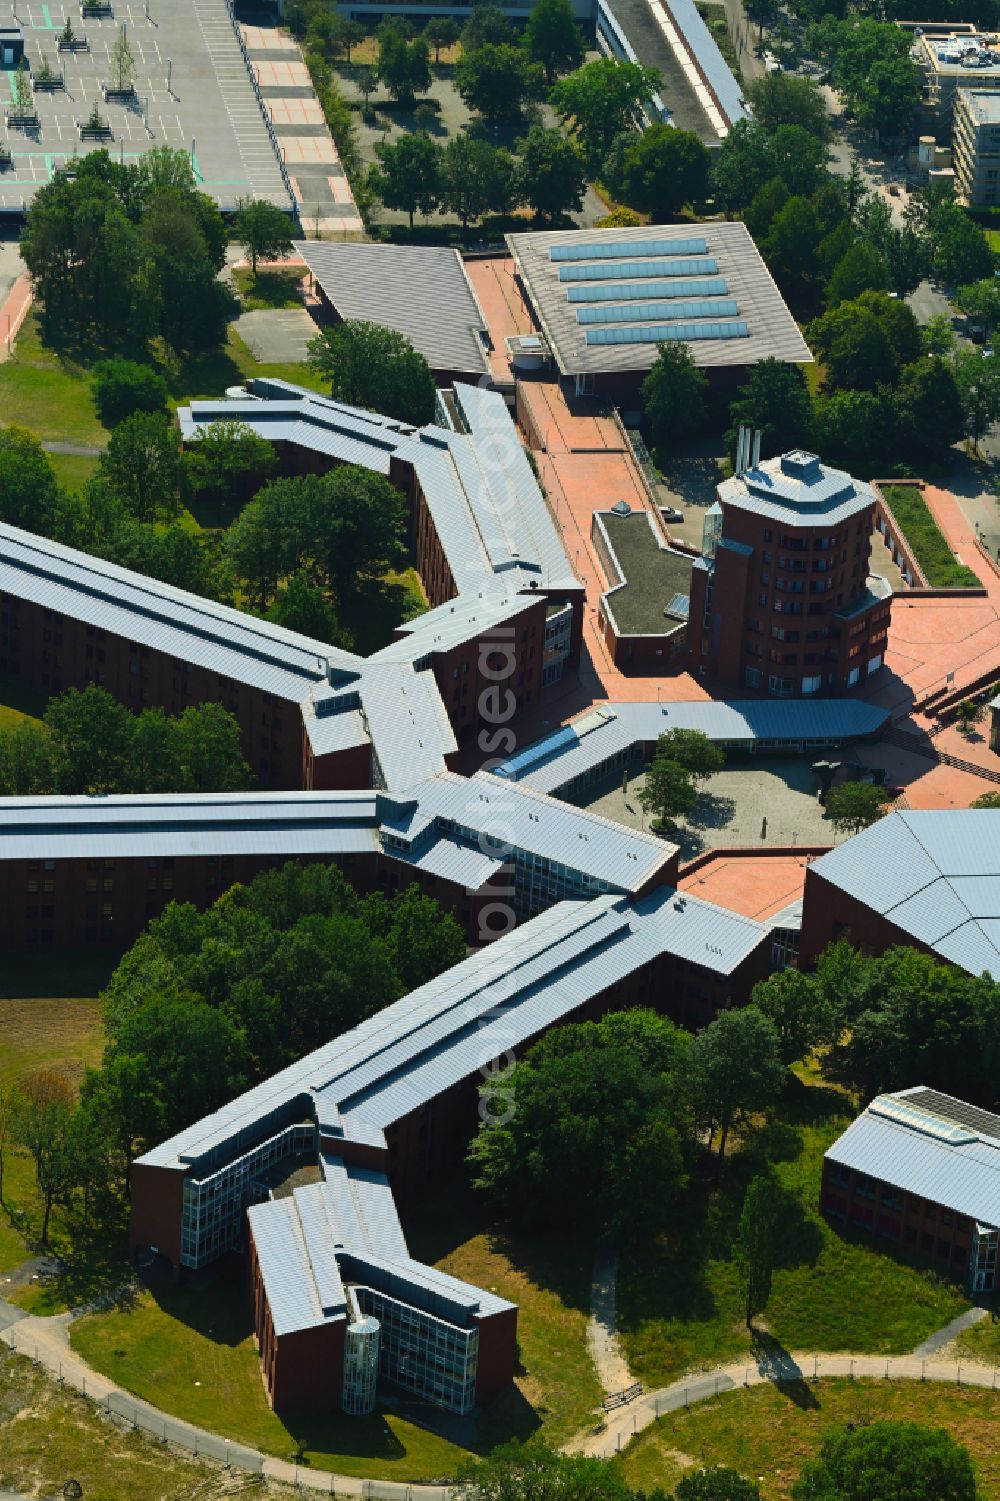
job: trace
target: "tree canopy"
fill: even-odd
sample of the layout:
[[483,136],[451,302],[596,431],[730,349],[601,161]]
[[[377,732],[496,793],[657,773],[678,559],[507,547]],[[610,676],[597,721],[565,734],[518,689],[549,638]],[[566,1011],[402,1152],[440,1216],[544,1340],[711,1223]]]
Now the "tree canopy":
[[217,276],[225,257],[225,228],[214,202],[196,191],[188,153],[159,146],[144,154],[137,164],[115,162],[106,150],[89,153],[78,161],[74,176],[58,175],[37,191],[27,212],[20,249],[30,273],[46,339],[61,346],[143,351],[149,340],[158,335],[178,354],[198,353],[220,344],[236,303]]
[[707,149],[696,134],[663,123],[651,126],[634,138],[624,153],[620,180],[615,186],[626,203],[652,216],[653,222],[668,222],[675,218],[685,206],[703,199],[707,190],[710,158]]
[[524,45],[530,57],[543,67],[546,82],[551,85],[557,76],[578,67],[583,61],[585,47],[582,33],[575,20],[569,0],[536,0],[524,31]]
[[219,792],[240,790],[251,785],[250,772],[242,753],[240,728],[232,715],[216,702],[189,707],[177,716],[169,716],[160,708],[146,708],[136,715],[95,683],[82,690],[68,689],[48,702],[40,724],[27,723],[0,731],[0,792],[6,796],[95,793]]
[[656,360],[642,383],[641,394],[644,412],[654,441],[663,448],[684,441],[698,431],[705,417],[707,406],[708,379],[704,371],[696,366],[689,347],[682,341],[671,341],[658,346]]
[[311,366],[330,379],[332,395],[337,399],[419,426],[434,421],[436,387],[426,360],[402,334],[374,323],[359,321],[347,321],[330,327],[314,337],[308,345],[308,359]]
[[455,68],[455,86],[467,106],[490,124],[519,120],[527,102],[540,95],[543,83],[542,69],[524,50],[509,44],[485,43],[477,49],[464,53]]
[[[361,898],[333,865],[292,863],[259,875],[247,886],[234,885],[204,912],[176,902],[154,919],[116,969],[105,994],[108,1040],[104,1067],[124,1057],[146,1057],[149,1081],[160,1102],[161,1130],[172,1132],[372,1014],[465,957],[465,938],[456,921],[412,884],[392,900],[379,894]],[[189,1067],[192,1085],[174,1087]]]
[[630,127],[634,116],[642,104],[659,86],[660,76],[657,70],[603,56],[587,63],[555,84],[551,91],[551,102],[559,113],[570,122],[590,167],[595,171],[603,161],[614,138]]
[[691,1045],[690,1036],[656,1013],[635,1009],[608,1015],[601,1022],[566,1025],[549,1031],[511,1069],[491,1075],[481,1106],[482,1125],[469,1150],[474,1182],[502,1212],[530,1225],[596,1225],[609,1233],[635,1223],[634,1204],[643,1203],[643,1222],[651,1232],[668,1221],[676,1196],[685,1183],[688,1130],[683,1080]]
[[969,1452],[942,1429],[933,1429],[909,1422],[878,1421],[852,1429],[831,1433],[824,1437],[818,1458],[806,1464],[792,1488],[793,1501],[902,1501],[982,1501]]

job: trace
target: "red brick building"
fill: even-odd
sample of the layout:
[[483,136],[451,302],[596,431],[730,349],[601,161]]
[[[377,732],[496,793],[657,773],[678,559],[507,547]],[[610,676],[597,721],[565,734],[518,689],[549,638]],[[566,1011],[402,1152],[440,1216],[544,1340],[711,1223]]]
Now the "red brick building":
[[889,627],[891,595],[885,582],[869,577],[870,547],[877,499],[869,486],[823,464],[816,456],[796,450],[758,465],[719,485],[718,502],[706,518],[704,551],[692,574],[688,631],[688,669],[727,690],[755,689],[779,697],[839,695],[864,684],[882,665]]
[[1000,1116],[923,1086],[876,1098],[825,1154],[820,1206],[828,1217],[883,1239],[968,1281],[971,1290],[979,1294],[993,1291],[997,1284],[1000,1196],[994,1159],[1000,1147]]

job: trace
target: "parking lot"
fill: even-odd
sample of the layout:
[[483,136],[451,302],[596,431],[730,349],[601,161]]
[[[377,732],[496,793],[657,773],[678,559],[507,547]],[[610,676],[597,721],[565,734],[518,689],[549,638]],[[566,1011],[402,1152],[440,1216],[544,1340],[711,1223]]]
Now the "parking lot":
[[[282,172],[225,0],[128,0],[114,5],[114,14],[83,20],[78,6],[55,0],[48,4],[20,2],[16,16],[25,33],[26,56],[33,74],[45,62],[64,77],[66,87],[34,94],[38,126],[20,127],[5,121],[2,136],[12,155],[11,165],[0,174],[0,210],[21,210],[58,167],[74,156],[103,146],[121,160],[133,160],[154,145],[189,151],[199,186],[224,208],[232,208],[242,196],[264,197],[284,207],[291,203]],[[127,101],[105,100],[102,86],[112,80],[111,52],[123,26],[134,61],[134,96]],[[106,140],[81,140],[79,128],[95,108],[111,130]],[[68,15],[77,38],[86,38],[86,51],[58,51],[58,41]],[[14,71],[0,73],[0,94],[6,115],[14,96]]]

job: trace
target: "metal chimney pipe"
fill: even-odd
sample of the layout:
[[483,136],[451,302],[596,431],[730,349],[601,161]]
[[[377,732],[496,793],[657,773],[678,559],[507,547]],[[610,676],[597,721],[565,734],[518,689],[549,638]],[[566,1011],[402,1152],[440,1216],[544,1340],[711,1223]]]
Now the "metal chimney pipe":
[[761,430],[757,430],[754,434],[753,443],[753,454],[751,467],[756,470],[759,466],[762,435]]

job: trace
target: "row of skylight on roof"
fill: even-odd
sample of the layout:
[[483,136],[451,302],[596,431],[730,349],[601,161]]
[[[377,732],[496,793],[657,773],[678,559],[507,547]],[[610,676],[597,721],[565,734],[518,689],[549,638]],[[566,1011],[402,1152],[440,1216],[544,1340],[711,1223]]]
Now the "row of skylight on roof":
[[912,1128],[924,1134],[953,1145],[970,1144],[978,1139],[978,1134],[972,1129],[948,1122],[918,1107],[909,1105],[898,1099],[890,1096],[878,1096],[868,1107],[869,1113],[889,1119]]
[[625,241],[579,242],[552,246],[549,252],[552,262],[565,262],[587,260],[616,260],[636,256],[640,257],[679,253],[706,253],[707,241],[701,237]]
[[740,319],[726,322],[690,323],[586,329],[586,345],[654,343],[675,341],[716,340],[749,337],[748,324]]
[[628,283],[607,283],[575,285],[567,287],[567,298],[570,303],[588,303],[604,301],[632,300],[642,298],[670,298],[697,295],[720,295],[728,292],[728,283],[723,276],[704,276],[693,278],[677,278]]
[[695,299],[687,301],[620,304],[609,304],[576,308],[577,323],[635,323],[652,317],[670,319],[727,315],[736,315],[740,309],[735,299],[717,298]]
[[718,272],[718,261],[713,257],[693,258],[639,262],[574,265],[560,267],[558,275],[561,282],[598,281],[616,278],[646,279],[657,276],[692,275]]

